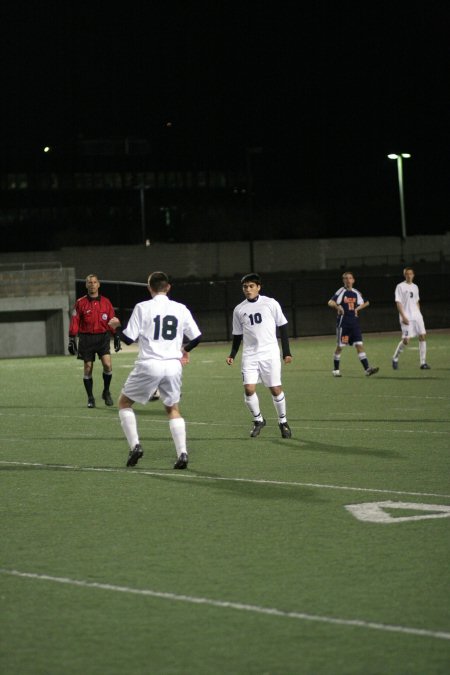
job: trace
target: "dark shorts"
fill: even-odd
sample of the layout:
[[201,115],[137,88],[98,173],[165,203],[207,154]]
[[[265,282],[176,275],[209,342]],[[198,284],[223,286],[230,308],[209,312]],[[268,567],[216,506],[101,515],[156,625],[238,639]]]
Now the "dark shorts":
[[361,330],[358,322],[342,322],[342,324],[337,326],[337,342],[338,346],[344,346],[348,345],[350,346],[356,343],[362,343],[363,341]]
[[110,333],[95,334],[79,334],[78,353],[78,358],[86,362],[91,362],[95,361],[96,353],[100,359],[103,355],[110,354]]

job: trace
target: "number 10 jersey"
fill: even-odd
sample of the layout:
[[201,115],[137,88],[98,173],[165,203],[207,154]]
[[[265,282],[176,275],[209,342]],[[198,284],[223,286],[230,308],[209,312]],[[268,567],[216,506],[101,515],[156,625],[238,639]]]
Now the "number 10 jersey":
[[243,357],[267,354],[278,348],[278,343],[276,331],[277,327],[287,324],[288,322],[282,311],[280,304],[274,299],[260,294],[254,301],[245,300],[235,307],[233,314],[233,335],[243,335]]

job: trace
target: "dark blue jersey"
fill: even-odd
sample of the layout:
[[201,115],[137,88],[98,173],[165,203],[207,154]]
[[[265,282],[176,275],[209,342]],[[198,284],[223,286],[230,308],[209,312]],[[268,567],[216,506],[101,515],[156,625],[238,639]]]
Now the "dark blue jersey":
[[350,290],[341,286],[331,298],[334,302],[342,307],[344,311],[344,315],[338,315],[336,323],[341,324],[344,322],[357,322],[358,318],[355,313],[355,311],[360,305],[364,304],[365,300],[359,291],[355,289]]

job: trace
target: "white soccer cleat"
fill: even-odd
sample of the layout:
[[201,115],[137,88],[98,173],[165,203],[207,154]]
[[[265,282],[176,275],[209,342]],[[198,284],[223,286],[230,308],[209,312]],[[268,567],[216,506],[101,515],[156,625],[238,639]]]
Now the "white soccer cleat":
[[332,373],[333,377],[341,377],[341,375],[340,370],[333,370]]

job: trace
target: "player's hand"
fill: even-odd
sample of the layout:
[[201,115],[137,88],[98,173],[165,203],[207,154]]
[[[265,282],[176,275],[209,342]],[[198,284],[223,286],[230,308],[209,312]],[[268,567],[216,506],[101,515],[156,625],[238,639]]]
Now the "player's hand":
[[227,364],[231,366],[233,364],[234,360],[232,357],[227,357],[226,362]]
[[284,360],[283,358],[285,364],[290,364],[292,361],[292,356],[286,356],[285,358],[284,356]]
[[340,305],[338,305],[337,310],[337,314],[340,315],[344,315],[344,310],[342,306]]
[[181,359],[180,359],[182,366],[184,366],[188,364],[190,360],[190,357],[189,352],[187,352],[183,350]]
[[69,339],[68,348],[69,354],[76,356],[78,352],[77,342],[75,337],[70,337]]
[[407,317],[403,317],[402,319],[402,323],[406,325],[409,325],[409,319]]
[[116,353],[122,350],[121,342],[119,334],[115,334],[114,337],[114,350]]
[[117,317],[113,317],[108,323],[108,325],[111,329],[115,330],[116,329],[121,325],[120,321]]

